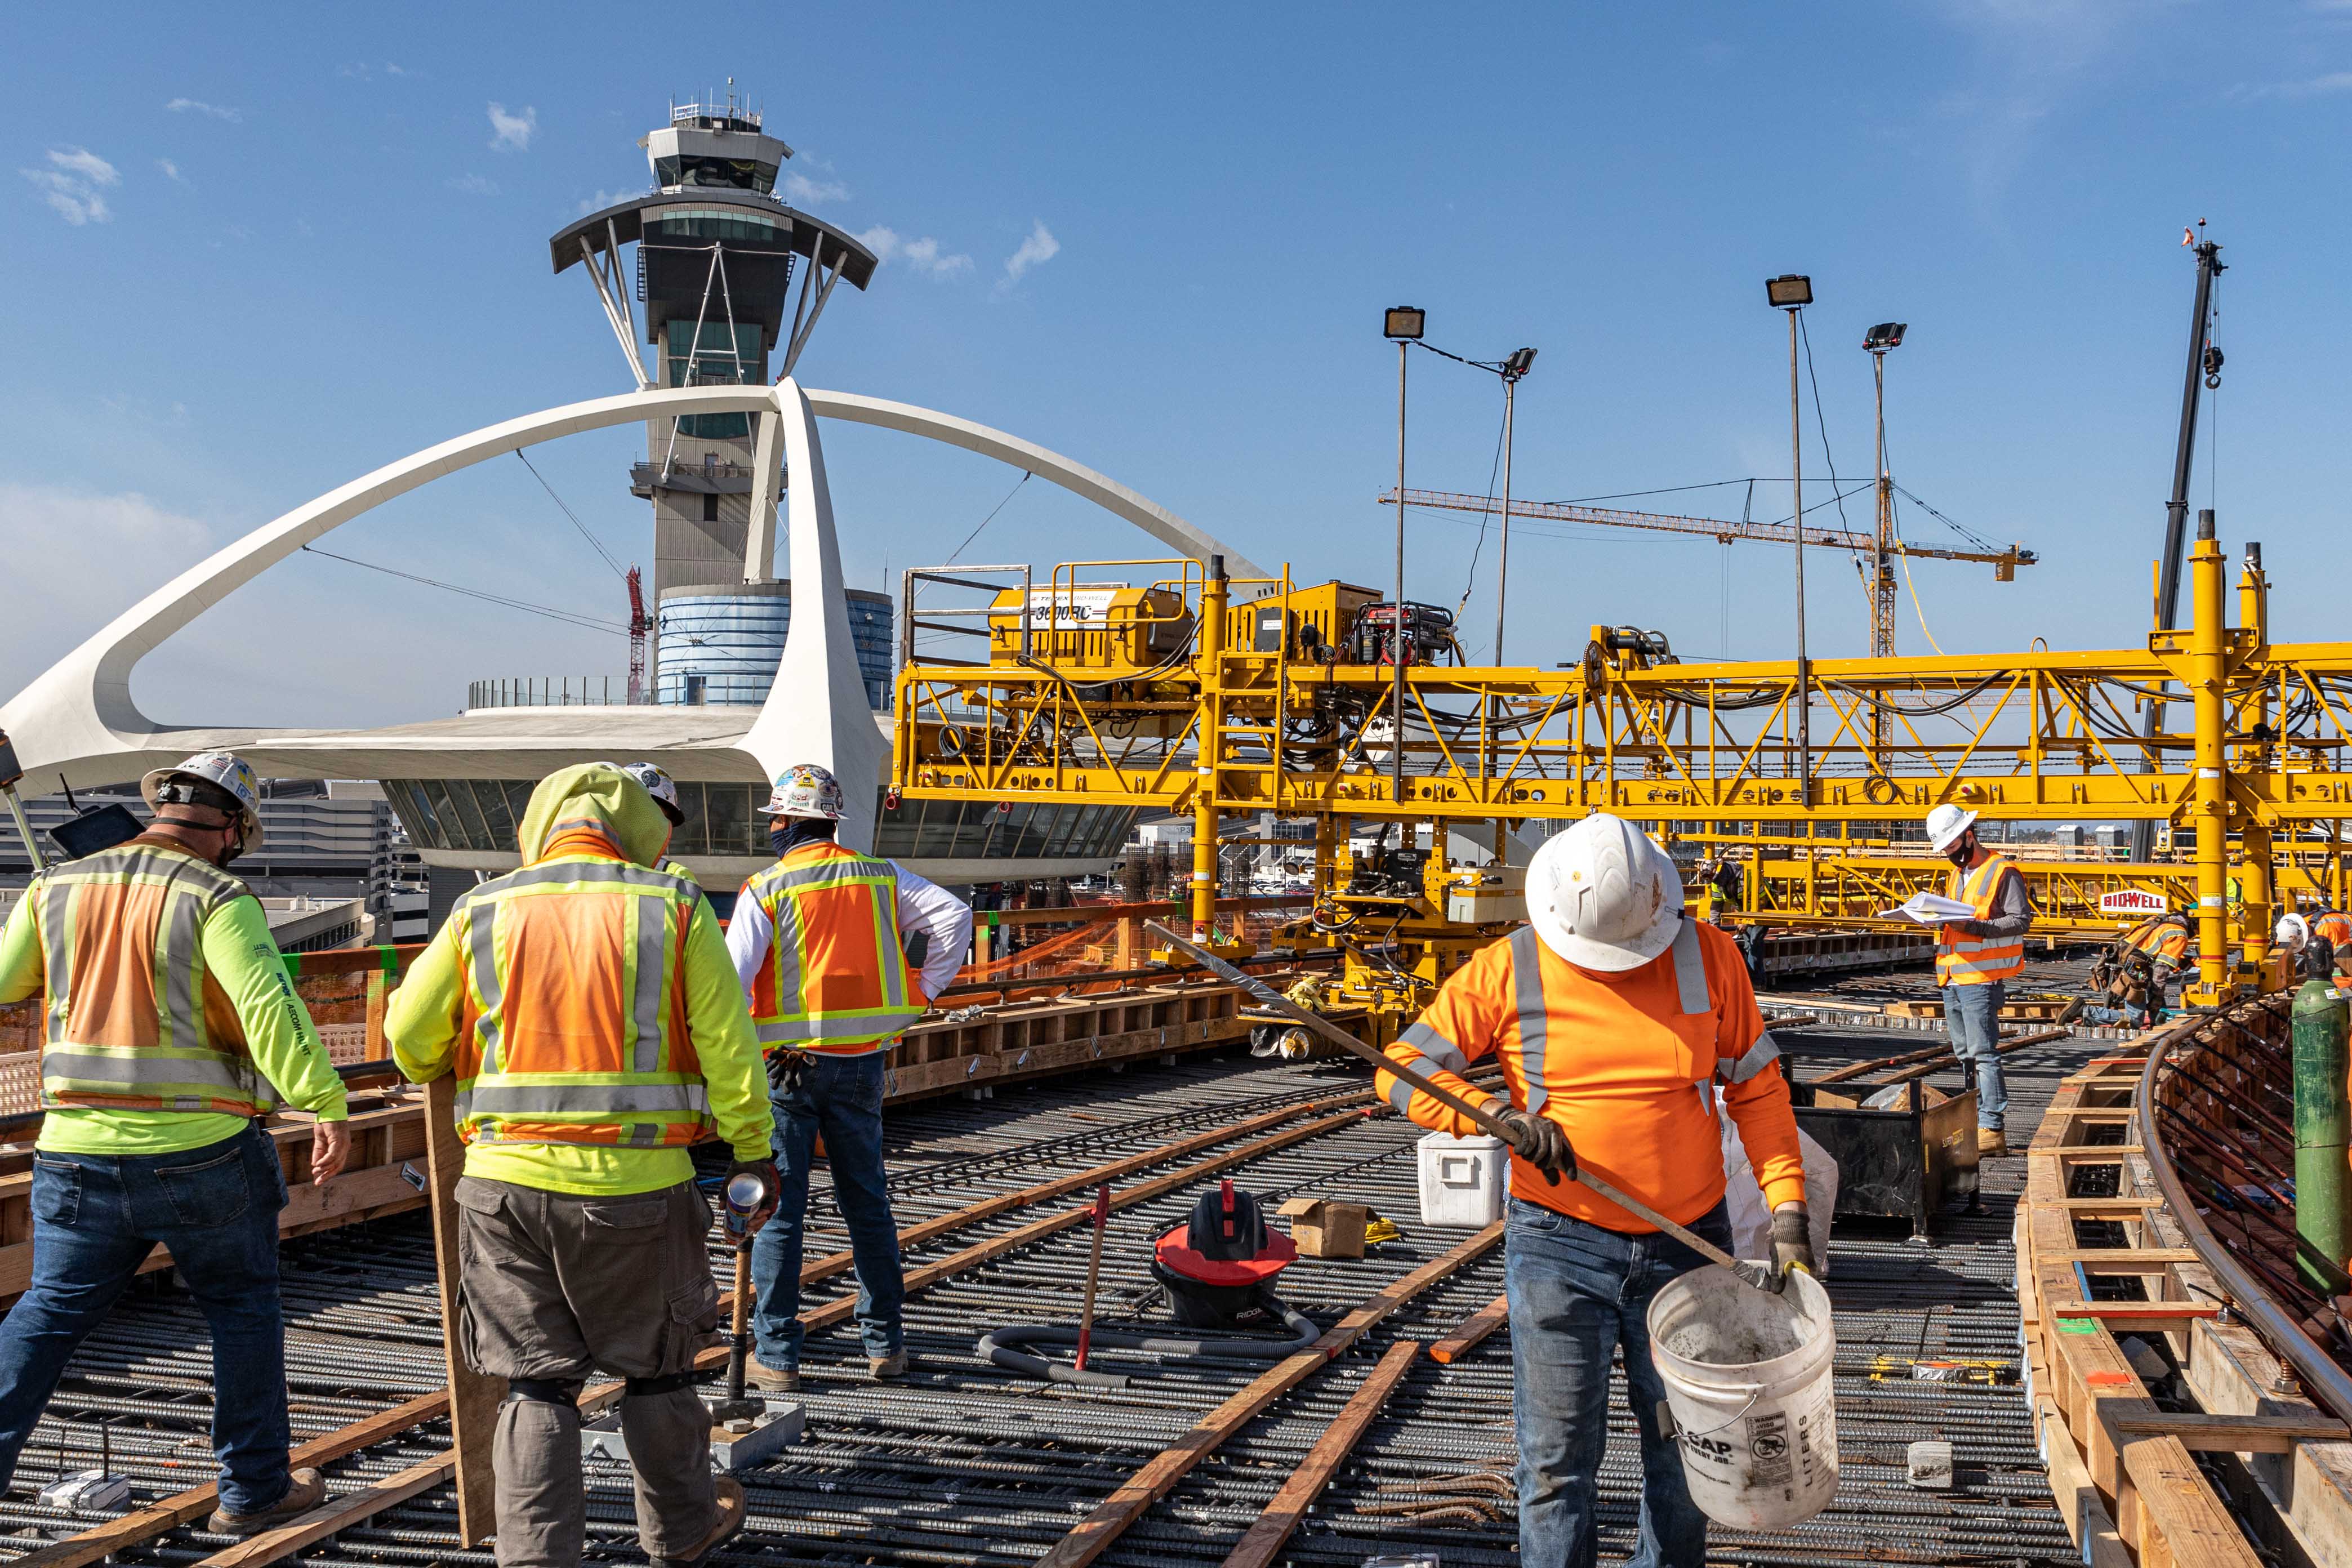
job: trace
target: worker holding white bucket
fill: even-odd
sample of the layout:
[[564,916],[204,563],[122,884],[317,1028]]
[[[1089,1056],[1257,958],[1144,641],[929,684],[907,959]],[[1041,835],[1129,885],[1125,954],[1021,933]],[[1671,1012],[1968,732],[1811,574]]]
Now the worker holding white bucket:
[[[1612,1358],[1622,1344],[1645,1475],[1633,1568],[1697,1568],[1705,1557],[1706,1517],[1694,1501],[1674,1433],[1660,1413],[1670,1394],[1653,1363],[1649,1308],[1661,1289],[1706,1263],[1696,1252],[1571,1179],[1580,1166],[1722,1248],[1731,1247],[1714,1085],[1739,1132],[1772,1213],[1774,1263],[1811,1268],[1801,1152],[1790,1100],[1738,950],[1727,933],[1685,916],[1680,879],[1670,858],[1632,823],[1596,814],[1547,841],[1528,868],[1527,895],[1532,925],[1486,949],[1461,969],[1388,1055],[1497,1115],[1515,1131],[1506,1247],[1519,1460],[1520,1561],[1528,1568],[1565,1568],[1595,1561],[1598,1474],[1604,1455]],[[1460,1135],[1476,1131],[1461,1114],[1383,1071],[1378,1090],[1417,1124]],[[1503,1066],[1508,1107],[1460,1076],[1490,1055]]]

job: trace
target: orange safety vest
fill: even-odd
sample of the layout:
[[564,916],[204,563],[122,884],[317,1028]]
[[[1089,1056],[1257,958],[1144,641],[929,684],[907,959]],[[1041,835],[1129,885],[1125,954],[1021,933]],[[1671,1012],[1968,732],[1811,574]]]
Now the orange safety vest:
[[[1940,927],[1936,963],[1937,983],[1944,985],[1982,984],[2009,980],[2022,970],[2024,947],[2022,937],[1974,939],[1951,924]],[[1973,869],[1954,867],[1948,874],[1946,896],[1970,904],[1979,921],[1991,919],[2002,876],[2014,868],[2009,858],[1995,854]]]
[[769,952],[753,984],[751,1013],[762,1047],[781,1046],[829,1055],[856,1056],[879,1050],[923,1016],[929,1005],[917,973],[906,959],[897,910],[898,876],[894,864],[822,840],[802,845],[747,882],[742,895],[755,900],[772,924]]
[[241,880],[174,844],[135,840],[48,870],[26,891],[44,955],[46,1004],[40,1105],[44,1110],[89,1107],[261,1116],[275,1109],[277,1092],[256,1068],[233,1005],[205,967],[200,936],[213,911],[250,891]]
[[2328,941],[2332,946],[2340,952],[2352,944],[2352,918],[2337,911],[2330,910],[2319,915],[2309,923],[2312,933]]
[[2158,917],[2133,929],[2124,939],[2127,945],[2157,960],[2179,967],[2186,953],[2189,935],[2183,922],[2168,917]]
[[460,1136],[469,1143],[527,1143],[647,1148],[691,1145],[711,1126],[707,1092],[687,1025],[683,974],[685,940],[701,894],[693,883],[673,873],[600,856],[546,859],[476,887],[451,911],[451,935],[467,968],[461,1029],[456,1045],[457,1117]]

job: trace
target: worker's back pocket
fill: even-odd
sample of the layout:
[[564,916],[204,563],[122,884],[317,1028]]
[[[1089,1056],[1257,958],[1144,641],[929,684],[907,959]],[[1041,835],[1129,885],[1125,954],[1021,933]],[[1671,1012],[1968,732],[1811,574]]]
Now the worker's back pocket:
[[242,1142],[236,1142],[226,1150],[196,1163],[175,1166],[158,1165],[153,1173],[178,1224],[190,1228],[217,1228],[244,1216],[253,1201]]
[[35,1218],[43,1223],[70,1227],[78,1222],[83,1167],[72,1162],[40,1159],[37,1154],[30,1205]]
[[643,1246],[659,1237],[668,1209],[667,1195],[657,1194],[650,1197],[587,1203],[580,1210],[590,1241],[596,1246]]

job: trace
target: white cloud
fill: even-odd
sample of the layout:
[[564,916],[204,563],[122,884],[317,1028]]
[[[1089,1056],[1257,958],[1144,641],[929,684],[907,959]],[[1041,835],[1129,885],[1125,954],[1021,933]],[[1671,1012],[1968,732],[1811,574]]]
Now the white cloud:
[[230,122],[239,122],[242,113],[236,109],[220,106],[184,97],[177,97],[166,103],[166,110],[173,112],[192,112]]
[[526,106],[519,114],[509,112],[503,104],[494,101],[488,104],[488,115],[495,135],[488,146],[502,152],[525,152],[538,129],[535,108]]
[[215,546],[210,531],[194,519],[173,512],[138,493],[100,494],[58,486],[0,482],[0,510],[15,536],[26,541],[67,541],[84,562],[109,563],[104,571],[61,571],[46,574],[40,593],[17,595],[11,607],[9,636],[0,638],[0,694],[14,693],[156,584],[201,558]]
[[2296,98],[2331,95],[2352,91],[2352,71],[2338,71],[2295,82],[2275,84],[2256,89],[2256,96],[2271,96]]
[[387,75],[397,77],[404,76],[409,74],[405,69],[395,63],[386,62],[384,68]]
[[20,169],[20,173],[39,190],[49,205],[70,225],[77,226],[110,221],[112,215],[101,189],[120,184],[120,173],[110,162],[82,148],[47,149],[47,156],[51,167]]
[[478,174],[469,173],[464,175],[449,179],[446,183],[448,187],[465,194],[486,196],[494,196],[500,194],[500,187],[495,183]]
[[877,226],[857,237],[882,262],[899,261],[917,272],[940,280],[971,271],[973,260],[967,253],[943,253],[941,243],[930,236],[908,241],[887,226]]
[[180,183],[185,183],[179,167],[172,159],[156,159],[156,165],[170,180]]
[[1051,259],[1060,252],[1061,245],[1040,220],[1033,220],[1034,229],[1004,264],[1007,286],[1017,283],[1027,272]]
[[616,192],[607,191],[600,188],[590,197],[582,199],[578,204],[577,211],[583,215],[602,210],[617,204],[641,193],[637,192]]
[[817,182],[796,171],[785,174],[781,183],[781,193],[789,200],[809,205],[846,199],[850,195],[849,187],[837,181]]

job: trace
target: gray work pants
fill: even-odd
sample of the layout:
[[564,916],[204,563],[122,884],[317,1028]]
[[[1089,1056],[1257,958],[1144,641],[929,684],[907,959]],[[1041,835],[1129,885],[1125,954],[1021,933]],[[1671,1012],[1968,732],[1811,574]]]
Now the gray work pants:
[[[475,1371],[512,1379],[581,1384],[598,1372],[627,1379],[660,1378],[689,1371],[698,1352],[717,1342],[718,1292],[705,1248],[710,1209],[691,1184],[625,1197],[583,1196],[466,1177],[455,1188],[460,1210],[461,1352]],[[582,1560],[585,1523],[579,1412],[570,1404],[510,1397],[500,1408],[494,1446],[498,1562],[501,1568],[572,1568]],[[688,1556],[718,1521],[708,1410],[692,1386],[664,1393],[628,1395],[619,1408],[632,1461],[641,1546],[652,1557]]]

